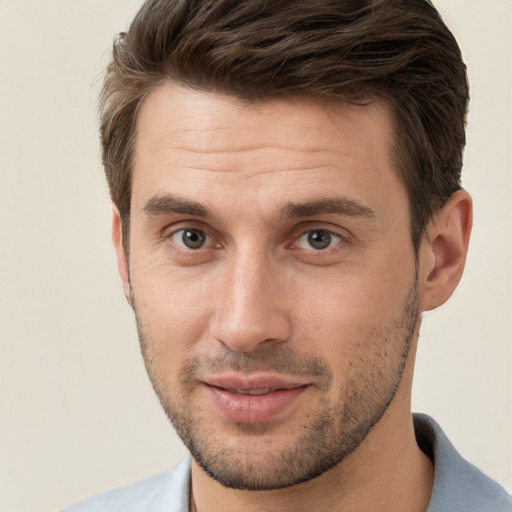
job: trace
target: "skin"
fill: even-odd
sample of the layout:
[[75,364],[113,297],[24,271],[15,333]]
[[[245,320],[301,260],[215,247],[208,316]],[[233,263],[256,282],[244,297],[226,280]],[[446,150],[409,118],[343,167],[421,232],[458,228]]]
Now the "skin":
[[[437,307],[450,297],[462,274],[471,226],[471,199],[465,191],[458,191],[430,224],[417,256],[412,247],[407,194],[390,160],[393,120],[385,102],[377,100],[364,107],[342,104],[320,105],[304,98],[282,99],[247,105],[226,97],[165,84],[149,94],[138,116],[132,190],[129,263],[124,252],[120,216],[114,211],[113,238],[126,294],[134,308],[147,370],[163,406],[193,455],[191,510],[270,510],[419,511],[427,509],[433,478],[432,464],[416,445],[410,410],[412,376],[421,312]],[[217,377],[236,380],[234,387],[260,388],[276,377],[301,389],[268,416],[255,405],[244,409],[234,396],[235,419],[218,402]],[[313,243],[315,236],[328,244],[321,248]],[[186,245],[199,240],[197,249]]]

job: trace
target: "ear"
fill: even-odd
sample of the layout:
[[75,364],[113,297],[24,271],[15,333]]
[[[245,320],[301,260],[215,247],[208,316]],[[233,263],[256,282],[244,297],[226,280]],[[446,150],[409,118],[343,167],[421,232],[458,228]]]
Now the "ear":
[[131,294],[131,290],[129,277],[128,262],[123,243],[123,239],[122,224],[119,211],[117,207],[113,204],[112,209],[112,239],[116,253],[118,270],[123,284],[124,293],[128,302],[132,307]]
[[465,190],[459,190],[453,194],[450,200],[438,213],[429,225],[420,250],[420,287],[419,306],[421,311],[431,310],[445,303],[453,293],[461,278],[465,264],[472,224],[472,198]]

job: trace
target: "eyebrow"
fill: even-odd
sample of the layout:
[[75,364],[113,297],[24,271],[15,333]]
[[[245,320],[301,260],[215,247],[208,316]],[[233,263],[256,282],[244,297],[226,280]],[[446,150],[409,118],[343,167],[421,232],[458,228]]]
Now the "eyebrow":
[[306,217],[324,214],[337,214],[352,217],[359,217],[369,219],[374,219],[376,215],[374,211],[368,207],[355,200],[343,197],[332,197],[323,199],[310,201],[303,203],[288,203],[283,209],[281,213],[282,219],[288,219],[298,217]]
[[215,217],[211,211],[203,205],[197,202],[183,199],[172,195],[167,194],[160,196],[155,196],[149,199],[144,205],[143,210],[145,213],[151,216],[178,214],[194,216],[206,218],[211,218]]
[[[333,214],[370,219],[375,219],[375,211],[355,200],[343,197],[333,197],[299,203],[290,202],[286,204],[279,214],[282,219],[286,220],[294,218],[307,217],[324,214]],[[211,210],[200,203],[175,196],[170,194],[151,197],[143,206],[143,211],[150,216],[169,215],[173,214],[194,216],[204,218],[218,218]]]

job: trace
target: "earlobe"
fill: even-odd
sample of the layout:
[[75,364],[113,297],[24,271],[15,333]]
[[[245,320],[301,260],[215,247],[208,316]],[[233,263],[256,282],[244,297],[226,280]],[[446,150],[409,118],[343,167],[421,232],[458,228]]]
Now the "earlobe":
[[112,209],[112,240],[116,253],[118,270],[123,284],[124,293],[128,302],[132,307],[131,294],[131,290],[129,278],[128,262],[123,241],[123,236],[122,223],[119,211],[117,207],[113,204]]
[[449,202],[439,211],[431,222],[428,228],[420,250],[420,277],[421,281],[419,302],[420,310],[427,311],[435,308],[446,302],[453,293],[461,278],[465,264],[472,224],[472,203],[471,196],[464,190],[459,190],[453,194]]

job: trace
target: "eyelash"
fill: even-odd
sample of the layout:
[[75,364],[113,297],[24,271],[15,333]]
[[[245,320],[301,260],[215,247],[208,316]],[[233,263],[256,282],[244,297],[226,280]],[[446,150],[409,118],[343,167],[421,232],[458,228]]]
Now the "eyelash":
[[[328,236],[328,245],[325,247],[317,247],[303,248],[306,250],[313,252],[326,252],[332,249],[345,241],[345,237],[331,230],[324,228],[312,228],[305,231],[298,237],[295,240],[294,245],[298,244],[299,241],[304,237],[308,236],[308,244],[312,245],[312,240],[309,239],[313,234],[317,234],[321,233]],[[332,246],[330,245],[333,240],[335,242]]]
[[[202,245],[194,249],[190,247],[182,246],[174,240],[174,237],[180,233],[183,233],[182,238],[187,231],[202,234],[205,238],[209,238],[213,242],[214,238],[207,230],[200,228],[192,226],[187,226],[177,229],[172,232],[166,237],[173,241],[174,244],[178,246],[180,250],[189,252],[187,251],[195,252],[201,249],[206,248]],[[216,248],[220,248],[220,244],[215,244]]]
[[[306,229],[302,229],[298,234],[293,236],[293,241],[285,246],[287,248],[307,251],[311,253],[325,253],[329,252],[347,241],[347,237],[324,227],[313,227]],[[170,234],[165,236],[165,238],[171,240],[179,250],[186,252],[197,252],[201,249],[207,249],[211,247],[215,237],[207,230],[201,227],[190,225],[173,230]],[[183,244],[175,240],[175,236],[182,232],[182,238],[186,231],[198,233],[206,239],[209,238],[211,242],[206,248],[204,244],[197,247],[187,247],[183,241]],[[326,235],[328,239],[326,247],[298,247],[300,240],[307,235],[311,236],[316,233]],[[221,244],[217,243],[214,248],[220,248]],[[312,241],[310,238],[308,242],[310,246]],[[334,241],[333,245],[330,244]]]

